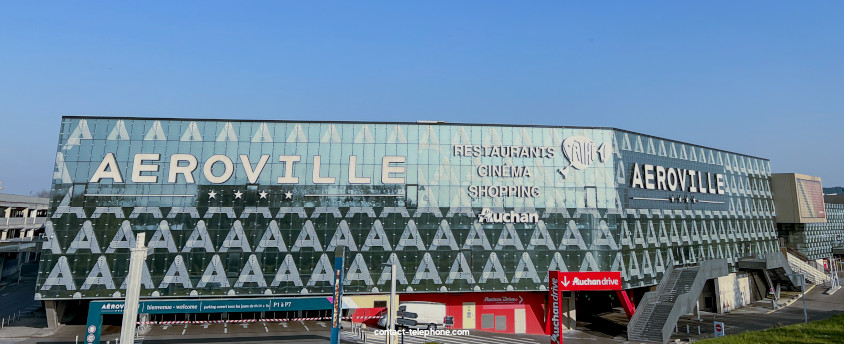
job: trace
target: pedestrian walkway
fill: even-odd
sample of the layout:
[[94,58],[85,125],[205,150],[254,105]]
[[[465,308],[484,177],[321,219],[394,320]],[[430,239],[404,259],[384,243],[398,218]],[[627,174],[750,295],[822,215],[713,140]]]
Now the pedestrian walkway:
[[[399,336],[398,343],[417,344],[431,343],[452,344],[469,344],[473,343],[488,344],[500,343],[521,344],[538,344],[547,342],[547,337],[543,336],[498,334],[472,330],[447,330],[451,332],[447,335],[445,330],[437,330],[434,335],[416,335],[406,334],[403,336]],[[386,335],[379,334],[381,329],[375,328],[354,329],[350,327],[346,327],[341,333],[341,339],[350,343],[386,343]],[[545,337],[545,341],[540,339]]]
[[[728,313],[720,314],[701,312],[700,321],[693,314],[682,317],[671,340],[677,339],[694,341],[714,337],[714,321],[723,322],[726,335],[737,334],[742,332],[763,330],[778,326],[797,324],[803,322],[803,305],[799,292],[786,294],[776,310],[759,304],[734,310]],[[826,319],[836,314],[844,312],[844,293],[837,293],[833,295],[822,294],[827,288],[816,286],[806,291],[806,308],[809,321]],[[700,326],[700,334],[698,334],[698,326]]]

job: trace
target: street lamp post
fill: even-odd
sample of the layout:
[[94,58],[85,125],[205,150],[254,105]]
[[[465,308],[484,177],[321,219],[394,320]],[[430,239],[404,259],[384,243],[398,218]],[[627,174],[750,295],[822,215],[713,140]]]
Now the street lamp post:
[[142,267],[147,255],[148,251],[144,244],[145,242],[145,233],[137,233],[136,247],[131,249],[129,268],[126,279],[127,288],[126,292],[120,338],[120,343],[131,343],[134,341],[139,302],[139,296],[142,279]]
[[805,278],[804,274],[800,273],[793,273],[791,274],[785,274],[788,276],[798,276],[800,280],[801,284],[801,295],[803,306],[804,319],[804,323],[807,323],[808,321],[806,305],[805,294]]
[[387,323],[387,327],[388,333],[386,339],[388,344],[392,344],[397,342],[397,337],[394,336],[395,325],[396,319],[396,309],[395,305],[396,293],[396,263],[383,263],[382,265],[390,267],[391,271],[391,287],[389,303],[389,309],[387,315],[388,316]]

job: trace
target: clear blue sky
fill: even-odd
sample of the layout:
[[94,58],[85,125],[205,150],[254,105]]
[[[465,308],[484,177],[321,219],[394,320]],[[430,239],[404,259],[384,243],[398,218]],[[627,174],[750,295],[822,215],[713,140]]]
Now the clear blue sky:
[[404,1],[364,2],[151,1],[130,3],[21,1],[0,3],[0,177],[6,192],[24,194],[50,187],[61,115],[83,115],[399,121],[418,120],[596,126],[611,126],[768,158],[775,172],[799,172],[823,177],[825,186],[844,185],[842,135],[844,128],[844,2],[797,1],[649,2],[530,2],[454,1],[409,3]]

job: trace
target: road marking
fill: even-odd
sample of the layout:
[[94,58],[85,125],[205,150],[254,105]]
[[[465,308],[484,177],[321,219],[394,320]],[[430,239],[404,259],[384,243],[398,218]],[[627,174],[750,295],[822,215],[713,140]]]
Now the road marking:
[[227,323],[224,323],[224,334],[227,334]]
[[278,323],[285,328],[288,328],[288,324],[285,322],[280,322],[282,323]]
[[304,321],[300,321],[305,328],[308,332],[310,331],[308,327],[305,325]]
[[[518,338],[505,337],[499,336],[494,336],[494,338],[498,338],[503,339],[508,341],[512,341],[528,343],[537,343],[535,340]],[[572,338],[570,337],[565,337],[568,338]]]
[[269,331],[266,325],[266,323],[262,323],[265,329],[265,333],[266,332],[268,333]]
[[327,327],[325,323],[321,322],[317,323],[323,327]]
[[166,330],[168,327],[168,325],[163,325],[162,328],[162,330]]
[[[800,297],[795,297],[794,299],[790,301],[776,309],[769,311],[764,314],[770,314],[786,308],[790,306],[801,299]],[[810,291],[815,288],[814,284],[805,290],[804,294],[808,293]]]
[[[502,340],[493,339],[489,337],[475,336],[445,336],[440,340],[445,340],[449,342],[458,343],[473,343],[502,343]],[[507,340],[511,340],[508,337]]]

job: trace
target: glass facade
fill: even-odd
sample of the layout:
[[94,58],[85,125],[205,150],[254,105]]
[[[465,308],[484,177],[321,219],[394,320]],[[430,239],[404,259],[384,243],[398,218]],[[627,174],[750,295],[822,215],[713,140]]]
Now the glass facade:
[[844,246],[844,204],[829,203],[825,203],[824,208],[825,222],[815,223],[779,223],[778,228],[779,234],[784,245],[796,250],[811,260],[826,259],[833,255],[833,248]]
[[389,270],[381,263],[396,262],[401,292],[534,291],[546,290],[548,270],[589,271],[621,270],[625,288],[656,284],[667,266],[723,257],[734,263],[740,256],[777,251],[769,162],[762,159],[614,129],[418,123],[294,122],[65,117],[61,127],[47,228],[37,287],[40,299],[120,297],[135,235],[144,231],[150,252],[144,270],[142,297],[186,296],[327,294],[331,292],[333,250],[339,245],[347,246],[345,292],[366,293],[389,290]]

